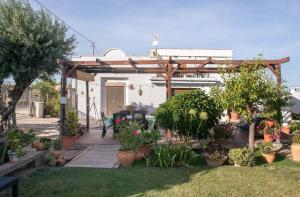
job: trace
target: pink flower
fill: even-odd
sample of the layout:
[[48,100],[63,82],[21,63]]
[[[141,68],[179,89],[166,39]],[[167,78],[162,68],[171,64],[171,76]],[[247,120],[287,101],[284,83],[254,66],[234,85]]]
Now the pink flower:
[[124,121],[127,119],[124,117],[121,118],[123,122]]
[[139,130],[135,130],[131,133],[134,135],[135,135],[135,136],[140,134],[140,131]]
[[115,122],[115,124],[120,124],[121,122],[121,120],[120,119],[116,119]]

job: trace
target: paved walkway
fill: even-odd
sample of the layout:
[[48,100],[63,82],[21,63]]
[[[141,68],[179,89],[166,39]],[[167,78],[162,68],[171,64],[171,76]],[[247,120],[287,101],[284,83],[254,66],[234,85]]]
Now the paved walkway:
[[65,167],[80,167],[99,168],[117,168],[119,167],[119,163],[116,154],[119,148],[119,145],[90,145],[87,149],[80,154],[67,164],[66,163]]

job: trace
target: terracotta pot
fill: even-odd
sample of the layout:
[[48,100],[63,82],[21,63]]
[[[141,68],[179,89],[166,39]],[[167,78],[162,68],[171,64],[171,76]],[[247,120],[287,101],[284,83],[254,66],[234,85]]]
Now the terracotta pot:
[[131,166],[135,160],[136,156],[136,152],[134,151],[118,151],[117,153],[117,157],[122,166]]
[[63,136],[62,138],[62,142],[64,149],[70,149],[75,143],[77,139],[77,136]]
[[205,160],[208,166],[216,167],[221,166],[224,164],[225,160],[225,158],[221,159],[212,159],[208,157],[205,157]]
[[266,154],[262,153],[262,156],[266,162],[270,164],[271,162],[272,164],[276,157],[275,151],[274,153],[268,154]]
[[136,156],[136,160],[140,160],[144,158],[144,159],[148,157],[150,154],[151,150],[151,146],[149,144],[145,144],[141,146],[138,150]]
[[288,135],[290,134],[290,128],[288,126],[284,126],[281,128],[281,132],[282,132]]
[[291,151],[292,157],[294,161],[300,161],[300,144],[293,143],[291,146]]
[[230,114],[231,118],[230,116],[231,121],[237,121],[241,118],[240,117],[239,113],[232,111]]
[[45,149],[45,147],[44,143],[40,142],[36,142],[38,143],[35,143],[35,148],[40,151]]
[[267,120],[266,123],[268,126],[269,127],[273,127],[275,124],[273,120]]
[[273,142],[273,135],[271,134],[264,133],[264,142],[267,143]]

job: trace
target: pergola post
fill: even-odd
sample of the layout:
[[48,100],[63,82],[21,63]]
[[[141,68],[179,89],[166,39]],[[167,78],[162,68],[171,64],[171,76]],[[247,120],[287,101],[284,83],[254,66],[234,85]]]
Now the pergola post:
[[90,122],[89,120],[90,116],[90,109],[89,105],[90,107],[89,92],[89,81],[86,81],[86,126],[87,132],[89,132]]
[[66,93],[67,75],[66,70],[67,72],[67,67],[65,63],[63,63],[62,67],[61,80],[60,97],[60,126],[59,139],[61,139],[61,137],[65,132],[65,126],[66,108]]
[[172,93],[171,88],[172,72],[172,64],[170,63],[167,64],[166,79],[166,96],[168,100],[170,98]]

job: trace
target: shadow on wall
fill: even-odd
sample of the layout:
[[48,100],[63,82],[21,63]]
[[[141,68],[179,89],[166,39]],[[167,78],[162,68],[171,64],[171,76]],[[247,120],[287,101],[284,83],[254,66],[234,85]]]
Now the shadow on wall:
[[143,105],[140,101],[138,104],[135,102],[131,103],[131,104],[126,106],[125,108],[130,111],[133,112],[131,111],[137,110],[141,110],[145,111],[147,115],[152,115],[150,114],[154,113],[155,109],[153,106],[154,105]]

